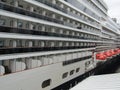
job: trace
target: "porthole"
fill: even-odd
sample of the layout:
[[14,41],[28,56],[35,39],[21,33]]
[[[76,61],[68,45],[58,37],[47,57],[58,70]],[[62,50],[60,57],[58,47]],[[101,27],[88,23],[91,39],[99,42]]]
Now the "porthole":
[[42,86],[42,88],[46,88],[46,87],[50,86],[52,80],[50,79],[43,81]]
[[80,68],[77,68],[76,71],[77,74],[80,70]]
[[68,76],[68,72],[65,72],[62,77],[63,79],[67,77]]
[[71,72],[70,70],[70,75],[73,75],[74,74],[74,70],[72,70]]

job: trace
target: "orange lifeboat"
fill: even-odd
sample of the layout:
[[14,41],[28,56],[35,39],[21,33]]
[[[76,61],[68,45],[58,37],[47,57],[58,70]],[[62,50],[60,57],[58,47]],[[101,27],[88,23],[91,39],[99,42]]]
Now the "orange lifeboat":
[[116,49],[114,50],[116,54],[119,54],[120,53],[120,49]]
[[112,56],[117,54],[115,52],[114,50],[110,50],[110,52]]
[[117,50],[118,54],[120,54],[120,49]]
[[111,57],[112,55],[110,51],[107,51],[103,53],[108,57]]
[[100,53],[96,54],[96,59],[99,60],[106,60],[107,56],[106,58],[106,54],[105,56],[104,53]]

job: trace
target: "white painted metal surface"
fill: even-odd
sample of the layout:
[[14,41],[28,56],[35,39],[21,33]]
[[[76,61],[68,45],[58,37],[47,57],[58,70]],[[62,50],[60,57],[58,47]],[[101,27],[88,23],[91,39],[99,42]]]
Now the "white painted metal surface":
[[88,78],[70,90],[120,90],[120,73],[118,73],[116,74],[102,75],[96,76],[92,76]]
[[[84,68],[85,70],[85,61],[82,61],[71,65],[69,65],[65,67],[62,66],[62,63],[58,63],[50,65],[49,65],[42,67],[36,68],[15,73],[6,75],[0,77],[0,90],[51,90],[51,88],[55,88],[57,86],[61,85],[61,84],[66,82],[85,73]],[[79,67],[81,68],[79,73],[74,73],[72,76],[68,75],[67,78],[63,79],[62,78],[63,73],[66,72],[70,72],[70,71],[75,69],[77,68]],[[51,85],[45,88],[42,88],[41,86],[44,80],[48,80],[46,79],[52,79]]]
[[[10,54],[4,55],[0,55],[0,60],[14,59],[19,58],[31,57],[36,56],[50,55],[53,54],[59,54],[72,52],[84,51],[93,50],[96,48],[87,48],[85,49],[78,49],[64,50],[52,51],[38,52],[25,53],[17,54]],[[81,56],[81,55],[80,54],[80,56]]]

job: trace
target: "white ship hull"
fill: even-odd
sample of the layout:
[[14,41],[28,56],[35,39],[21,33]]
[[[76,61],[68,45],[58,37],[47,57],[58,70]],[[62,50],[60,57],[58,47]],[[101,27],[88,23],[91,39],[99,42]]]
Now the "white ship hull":
[[105,3],[101,0],[42,0],[0,0],[0,90],[58,90],[58,88],[61,90],[67,89],[63,88],[64,86],[68,89],[76,84],[86,77],[94,74],[98,67],[111,61],[110,59],[114,58],[120,54],[119,27],[107,14],[108,9]]

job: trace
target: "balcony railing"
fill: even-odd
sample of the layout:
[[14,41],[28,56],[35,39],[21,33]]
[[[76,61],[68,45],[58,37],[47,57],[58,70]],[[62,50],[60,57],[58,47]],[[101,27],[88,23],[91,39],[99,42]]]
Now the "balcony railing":
[[27,29],[17,28],[5,26],[0,26],[0,32],[14,33],[26,34],[35,35],[49,36],[58,37],[71,38],[81,39],[92,40],[98,40],[94,38],[92,39],[93,38],[89,39],[91,38],[86,38],[82,36],[78,36],[74,35],[75,36],[71,35],[68,35],[51,32],[47,32],[38,30],[33,30]]
[[10,5],[0,2],[0,9],[1,9],[13,12],[18,13],[20,14],[29,16],[41,19],[46,20],[52,22],[59,23],[60,24],[64,24],[63,21],[61,21],[57,19],[46,16],[40,14],[34,13],[36,12],[31,12],[22,8],[11,6],[13,5]]
[[[83,18],[82,17],[75,14],[71,12],[69,12],[63,8],[62,8],[59,6],[50,2],[46,0],[35,0],[37,1],[45,4],[56,9],[61,11],[72,16],[84,21],[91,24],[92,23],[92,24],[94,23],[90,22],[87,21]],[[94,24],[94,25],[98,26],[99,27],[98,25]],[[94,16],[92,15],[91,15],[92,17]],[[73,26],[74,25],[70,26],[73,27]],[[87,13],[87,12],[86,11],[86,13]],[[88,14],[89,14],[89,13],[88,12]],[[69,25],[68,24],[68,26],[69,26]]]
[[68,12],[68,14],[74,17],[78,18],[78,19],[90,24],[94,25],[100,28],[100,25],[96,23],[89,20],[87,20],[84,18],[83,18],[80,16],[71,12]]
[[94,47],[96,46],[67,46],[65,47],[16,47],[14,48],[10,47],[12,48],[8,47],[1,47],[0,50],[0,55],[4,54],[8,54],[19,53],[34,52],[40,52],[45,51],[49,51],[62,50],[76,49],[90,48]]
[[65,13],[67,13],[67,9],[66,11],[64,8],[62,8],[59,6],[50,2],[51,1],[43,0],[35,0],[37,1],[47,5],[61,11]]
[[[11,5],[9,5],[5,3],[0,2],[0,9],[1,9],[13,12],[18,13],[20,14],[29,16],[37,18],[48,21],[53,22],[67,26],[71,27],[76,28],[76,26],[72,24],[68,23],[67,25],[66,22],[53,18],[39,14],[35,12],[32,12],[28,10],[22,9],[24,8],[15,7]],[[70,12],[67,13],[73,16],[73,17],[77,17],[79,19],[91,24],[91,23],[87,21],[81,17],[77,15]],[[100,27],[97,25],[96,25],[96,26]]]

